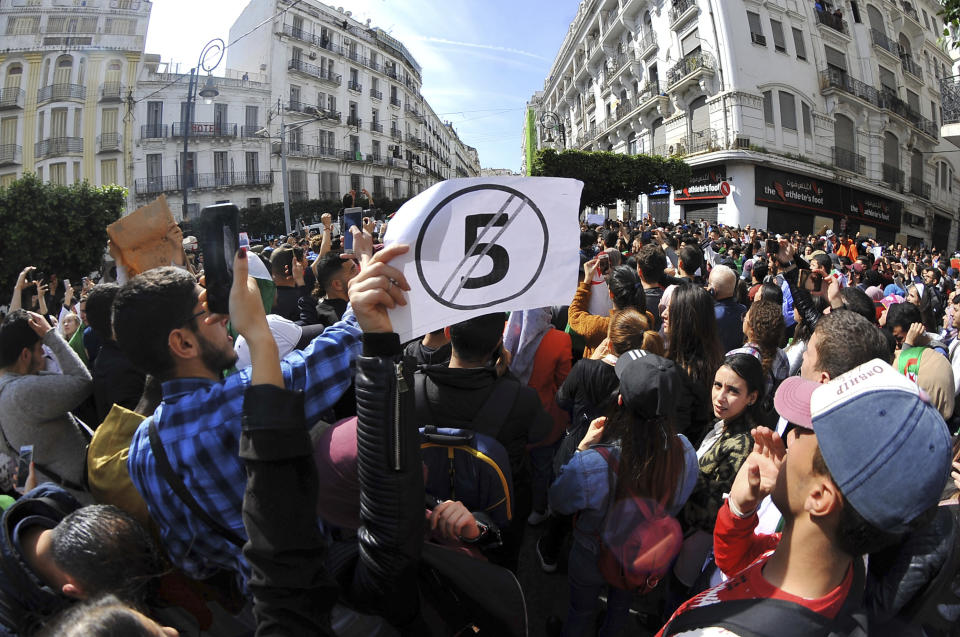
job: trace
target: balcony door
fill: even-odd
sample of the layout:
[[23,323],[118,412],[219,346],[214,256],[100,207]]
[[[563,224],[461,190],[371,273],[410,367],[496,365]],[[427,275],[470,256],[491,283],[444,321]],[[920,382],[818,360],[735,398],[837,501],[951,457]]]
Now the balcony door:
[[148,184],[147,192],[160,192],[162,189],[162,178],[163,174],[162,167],[162,153],[147,154],[146,159],[147,185]]

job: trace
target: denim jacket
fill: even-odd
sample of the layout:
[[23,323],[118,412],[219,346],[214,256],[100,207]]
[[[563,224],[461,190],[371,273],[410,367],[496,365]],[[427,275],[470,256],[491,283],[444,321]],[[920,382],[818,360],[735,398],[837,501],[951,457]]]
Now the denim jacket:
[[[574,539],[595,554],[598,549],[598,539],[608,507],[608,496],[611,491],[611,472],[606,461],[599,452],[592,448],[585,451],[576,453],[568,463],[564,465],[549,490],[549,503],[552,510],[562,514],[578,513],[574,530]],[[684,468],[668,513],[674,516],[681,510],[696,484],[699,468],[695,450],[686,437],[679,434],[684,450]],[[613,456],[619,459],[620,449],[619,442],[595,446],[609,446]]]

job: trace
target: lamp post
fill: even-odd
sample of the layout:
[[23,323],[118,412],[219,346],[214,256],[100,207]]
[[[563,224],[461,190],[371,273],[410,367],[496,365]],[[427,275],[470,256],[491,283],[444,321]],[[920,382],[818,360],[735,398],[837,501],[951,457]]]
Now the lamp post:
[[184,144],[182,164],[183,216],[186,220],[188,213],[188,195],[191,182],[196,171],[196,165],[190,164],[191,172],[187,172],[188,160],[189,137],[193,123],[193,114],[198,84],[198,70],[205,70],[208,74],[206,83],[199,93],[205,104],[211,104],[213,100],[219,93],[215,86],[211,73],[219,64],[222,59],[225,47],[224,40],[216,38],[206,44],[202,50],[196,67],[191,69],[185,110],[182,114],[181,123],[183,130]]
[[564,149],[566,147],[565,134],[565,127],[563,122],[559,115],[551,111],[544,111],[540,117],[540,124],[543,129],[547,131],[557,130],[559,135],[561,145]]

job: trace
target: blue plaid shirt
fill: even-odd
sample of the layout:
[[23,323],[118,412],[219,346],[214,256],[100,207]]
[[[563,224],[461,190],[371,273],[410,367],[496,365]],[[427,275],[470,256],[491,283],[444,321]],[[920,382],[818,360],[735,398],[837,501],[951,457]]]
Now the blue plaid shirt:
[[[251,381],[248,367],[220,382],[196,378],[179,378],[162,383],[163,401],[153,415],[171,465],[201,507],[216,521],[246,540],[241,512],[246,482],[245,468],[238,456],[244,394]],[[231,569],[241,574],[245,583],[251,571],[240,550],[197,518],[173,491],[159,471],[151,449],[146,421],[132,438],[127,465],[132,482],[145,500],[152,518],[158,526],[167,552],[173,563],[195,579],[208,577],[219,568]],[[352,310],[348,310],[341,321],[329,327],[303,350],[290,352],[281,363],[287,389],[304,391],[306,423],[312,425],[337,401],[350,385],[353,377],[353,363],[361,350],[361,333]]]

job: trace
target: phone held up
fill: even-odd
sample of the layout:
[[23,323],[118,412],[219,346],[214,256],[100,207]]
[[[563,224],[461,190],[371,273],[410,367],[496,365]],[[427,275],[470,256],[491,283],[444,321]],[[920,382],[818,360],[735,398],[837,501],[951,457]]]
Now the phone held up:
[[358,207],[344,209],[343,240],[343,253],[354,253],[353,237],[350,231],[351,226],[355,226],[362,229],[362,217],[363,209]]
[[229,295],[233,280],[233,265],[234,257],[239,247],[239,210],[236,205],[229,203],[206,206],[200,213],[200,244],[204,262],[204,271],[208,305],[210,313],[229,314]]
[[30,465],[33,461],[34,445],[26,445],[20,447],[19,452],[17,474],[17,479],[16,488],[24,489],[29,472]]

